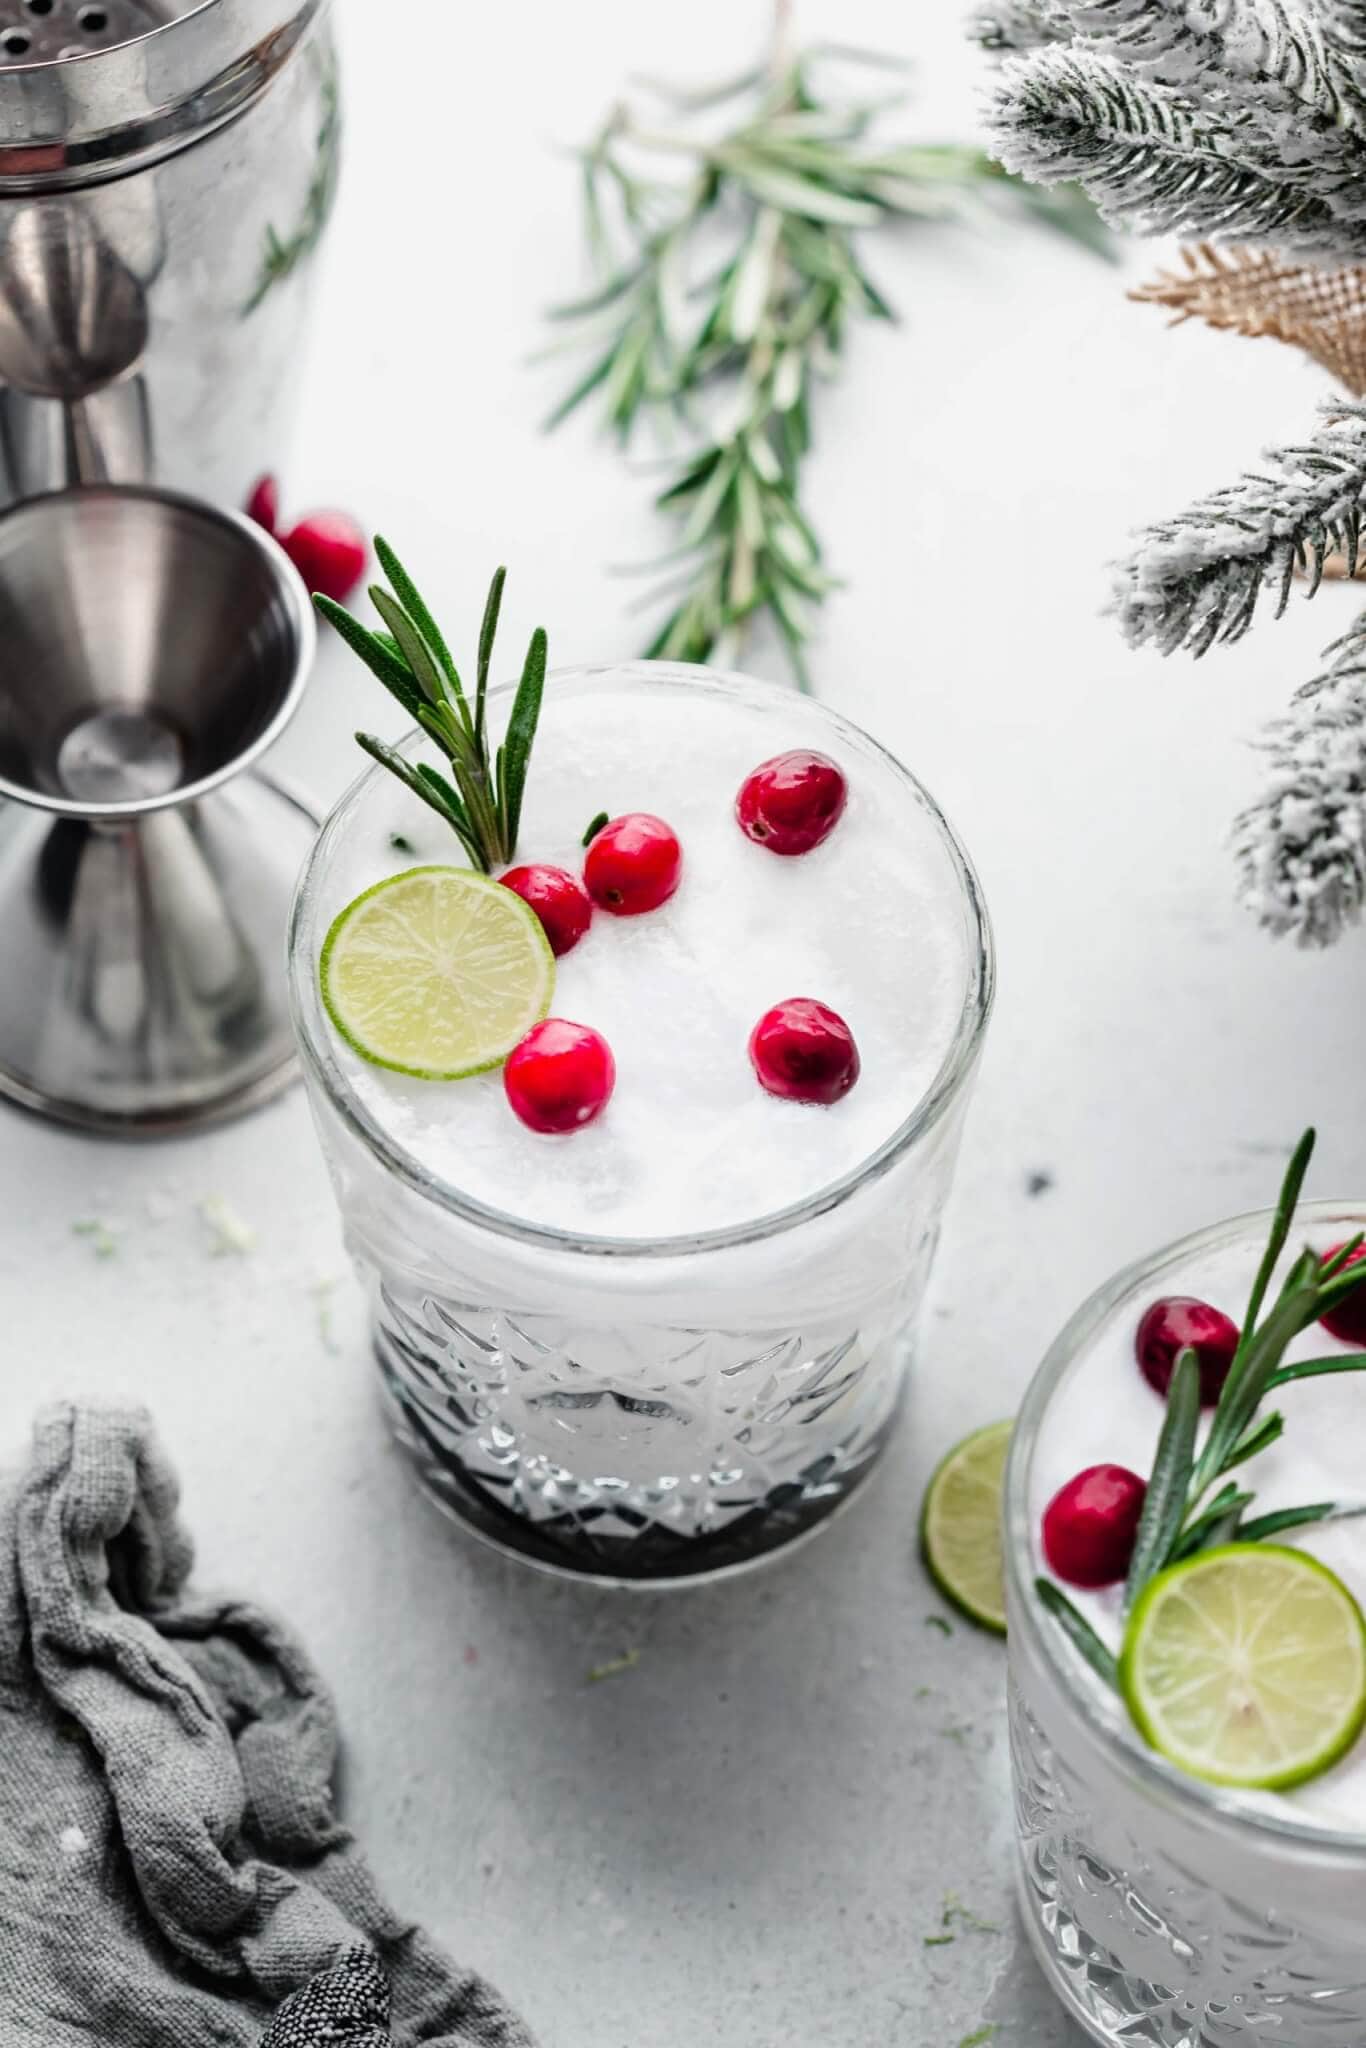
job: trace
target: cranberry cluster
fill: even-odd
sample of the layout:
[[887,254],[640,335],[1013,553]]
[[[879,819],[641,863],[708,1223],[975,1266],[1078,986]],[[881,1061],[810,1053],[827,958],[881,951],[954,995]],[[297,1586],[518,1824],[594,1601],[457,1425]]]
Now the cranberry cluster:
[[[648,913],[667,903],[680,885],[684,860],[678,837],[662,819],[647,813],[631,813],[606,822],[590,838],[581,879],[561,868],[540,864],[517,866],[501,878],[535,912],[557,957],[569,952],[587,933],[595,907],[620,918]],[[508,1057],[503,1080],[510,1105],[523,1122],[540,1133],[563,1133],[583,1127],[602,1113],[616,1082],[612,1051],[600,1032],[553,1017],[533,1027]],[[749,1039],[749,1056],[762,1086],[776,1097],[832,1105],[855,1084],[861,1065],[850,1027],[832,1010],[811,998],[795,998],[776,1005],[760,1019]],[[781,856],[800,855],[823,843],[838,822],[848,797],[845,779],[836,763],[817,753],[796,750],[765,762],[746,779],[736,799],[736,818],[748,838]]]
[[[1092,1590],[1116,1583],[1126,1577],[1146,1494],[1145,1481],[1122,1465],[1102,1464],[1083,1470],[1060,1489],[1044,1511],[1042,1532],[1045,1560],[1059,1579]],[[1165,1398],[1178,1357],[1185,1348],[1196,1353],[1202,1407],[1216,1406],[1241,1339],[1238,1327],[1224,1312],[1194,1297],[1174,1296],[1156,1299],[1139,1320],[1135,1337],[1135,1358],[1146,1381]],[[1341,1341],[1366,1347],[1366,1290],[1352,1293],[1321,1319],[1324,1328]],[[1343,1248],[1337,1246],[1324,1256],[1330,1258]],[[1353,1258],[1366,1257],[1365,1246]]]
[[280,489],[277,478],[267,474],[256,481],[245,508],[248,516],[279,542],[311,592],[319,592],[341,604],[353,593],[364,575],[369,552],[365,533],[347,513],[323,510],[306,516],[285,531],[279,527]]

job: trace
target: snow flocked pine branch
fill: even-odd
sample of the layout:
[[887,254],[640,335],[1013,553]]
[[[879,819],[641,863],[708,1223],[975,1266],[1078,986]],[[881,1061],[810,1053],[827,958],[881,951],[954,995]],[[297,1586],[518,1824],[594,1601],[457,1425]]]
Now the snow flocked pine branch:
[[1366,251],[1366,228],[1353,229],[1316,190],[1319,174],[1298,162],[1267,163],[1244,143],[1235,113],[1209,102],[1191,100],[1079,42],[1069,45],[1049,45],[1006,61],[989,119],[992,147],[1004,166],[1037,183],[1079,182],[1109,223],[1145,234],[1176,233],[1199,239],[1233,239],[1346,258]]
[[[1075,176],[1113,222],[1146,233],[1171,231],[1199,237],[1224,236],[1347,258],[1366,251],[1366,35],[1335,41],[1319,18],[1274,0],[1047,0],[1048,37],[993,31],[994,15],[980,16],[975,31],[987,47],[1019,53],[1003,69],[990,122],[1002,162],[1045,183]],[[1026,21],[1040,0],[1017,0]],[[1345,18],[1358,0],[1335,0]]]
[[1330,652],[1337,656],[1329,670],[1296,694],[1288,715],[1272,727],[1265,742],[1272,769],[1263,795],[1237,821],[1234,841],[1244,899],[1272,932],[1296,935],[1304,945],[1328,945],[1360,919],[1366,897],[1366,618],[1363,614],[1349,636]]
[[1199,656],[1217,640],[1236,641],[1249,629],[1263,591],[1274,592],[1276,616],[1284,612],[1295,571],[1308,575],[1308,595],[1316,592],[1326,556],[1342,554],[1349,575],[1356,572],[1366,498],[1366,403],[1341,400],[1326,404],[1321,431],[1306,444],[1267,452],[1264,467],[1196,502],[1178,516],[1149,526],[1119,574],[1116,609],[1126,638],[1135,646],[1151,642],[1165,655],[1183,648]]
[[998,53],[1025,51],[1048,43],[1071,41],[1072,26],[1063,10],[1062,0],[999,0],[999,4],[982,7],[973,18],[972,32],[983,48]]
[[[996,152],[1009,167],[1038,182],[1079,181],[1113,224],[1298,252],[1341,263],[1366,264],[1366,7],[1361,0],[1030,0],[1006,0],[977,24],[978,39],[1006,54],[990,114]],[[1366,405],[1343,399],[1329,405],[1319,431],[1301,445],[1274,451],[1261,469],[1146,530],[1120,576],[1117,610],[1130,642],[1200,654],[1247,631],[1265,593],[1283,611],[1297,569],[1316,591],[1327,553],[1338,552],[1355,573],[1366,506]],[[1272,773],[1265,794],[1237,822],[1236,849],[1245,897],[1269,929],[1325,945],[1362,914],[1366,890],[1366,614],[1323,676],[1306,687],[1267,738]]]

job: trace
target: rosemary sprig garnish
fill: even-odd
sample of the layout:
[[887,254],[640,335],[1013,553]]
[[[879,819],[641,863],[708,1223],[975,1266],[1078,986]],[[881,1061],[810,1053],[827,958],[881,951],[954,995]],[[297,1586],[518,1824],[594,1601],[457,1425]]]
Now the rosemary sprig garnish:
[[[1225,1543],[1262,1541],[1321,1521],[1366,1515],[1363,1505],[1323,1501],[1249,1517],[1256,1491],[1229,1482],[1227,1476],[1279,1440],[1286,1424],[1280,1411],[1260,1412],[1266,1397],[1281,1387],[1306,1378],[1366,1370],[1366,1353],[1283,1362],[1285,1350],[1296,1337],[1366,1281],[1366,1262],[1352,1263],[1366,1233],[1359,1233],[1326,1259],[1307,1247],[1295,1260],[1264,1318],[1262,1312],[1275,1269],[1284,1251],[1315,1142],[1312,1128],[1300,1140],[1287,1170],[1237,1346],[1202,1448],[1196,1451],[1199,1416],[1199,1372],[1196,1351],[1187,1348],[1177,1359],[1167,1394],[1167,1410],[1148,1485],[1125,1588],[1124,1605],[1130,1611],[1151,1579],[1173,1564]],[[1036,1579],[1036,1594],[1093,1668],[1113,1685],[1116,1661],[1086,1620],[1052,1580]]]
[[[856,237],[899,220],[961,216],[977,200],[1009,195],[1037,217],[1101,249],[1106,240],[1088,201],[1013,183],[981,150],[959,146],[876,141],[874,124],[897,97],[832,98],[818,90],[817,72],[828,58],[903,71],[897,60],[826,45],[796,54],[788,44],[788,7],[780,0],[771,62],[710,89],[684,94],[654,83],[648,89],[664,107],[659,120],[627,104],[618,105],[581,156],[586,236],[598,273],[591,292],[551,312],[589,364],[550,417],[553,426],[593,396],[623,442],[642,415],[687,442],[654,502],[679,525],[677,550],[647,567],[663,573],[650,598],[666,608],[646,653],[670,659],[735,661],[748,629],[763,615],[776,627],[802,684],[811,611],[834,585],[801,491],[816,384],[835,373],[851,320],[896,317],[864,265]],[[716,134],[716,109],[740,103],[732,124]]]
[[540,712],[547,662],[547,639],[543,628],[533,632],[502,745],[489,757],[486,704],[492,654],[507,571],[500,567],[493,576],[479,636],[474,699],[471,704],[445,638],[409,574],[386,541],[377,536],[374,549],[392,588],[374,585],[368,593],[387,630],[375,633],[330,598],[315,594],[314,601],[348,645],[441,750],[451,767],[451,780],[426,763],[414,765],[374,735],[358,731],[356,739],[365,752],[391,772],[456,832],[476,868],[488,873],[514,859],[530,757]]

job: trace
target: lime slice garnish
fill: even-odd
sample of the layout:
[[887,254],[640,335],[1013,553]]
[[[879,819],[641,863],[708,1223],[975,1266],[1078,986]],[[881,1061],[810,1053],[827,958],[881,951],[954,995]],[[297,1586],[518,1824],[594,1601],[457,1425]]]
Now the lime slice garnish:
[[997,1633],[1005,1633],[1006,1623],[1001,1544],[1003,1475],[1013,1424],[1008,1421],[988,1425],[963,1440],[941,1461],[927,1489],[921,1520],[922,1549],[929,1572],[945,1596],[974,1622]]
[[358,1054],[374,1064],[424,1079],[454,1080],[498,1066],[532,1026],[548,1014],[555,982],[554,958],[539,920],[520,897],[484,875],[451,866],[418,867],[379,882],[354,900],[335,919],[324,943],[319,970],[322,999],[337,1031]]
[[1157,1575],[1142,1592],[1130,1619],[1120,1661],[1120,1684],[1134,1721],[1149,1744],[1190,1774],[1223,1785],[1272,1790],[1292,1786],[1323,1773],[1351,1747],[1366,1721],[1366,1622],[1352,1594],[1331,1571],[1305,1552],[1265,1543],[1242,1543],[1206,1551]]

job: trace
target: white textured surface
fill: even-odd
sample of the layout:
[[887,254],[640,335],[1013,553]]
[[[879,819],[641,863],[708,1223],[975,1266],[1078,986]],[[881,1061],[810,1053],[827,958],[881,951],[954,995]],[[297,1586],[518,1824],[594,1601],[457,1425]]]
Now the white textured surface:
[[[937,1605],[915,1559],[915,1508],[934,1456],[972,1424],[1009,1410],[1040,1351],[1081,1297],[1123,1261],[1189,1227],[1261,1202],[1306,1119],[1326,1127],[1313,1191],[1366,1192],[1365,946],[1311,959],[1266,942],[1233,908],[1225,831],[1258,771],[1245,743],[1351,615],[1339,588],[1198,667],[1126,653],[1104,617],[1105,564],[1133,523],[1173,508],[1311,417],[1321,380],[1288,351],[1183,328],[1123,299],[1146,259],[1115,273],[1027,228],[992,233],[918,228],[874,257],[906,324],[853,338],[854,377],[825,396],[811,485],[845,589],[834,597],[815,665],[834,702],[884,736],[946,805],[979,863],[1001,942],[1001,994],[948,1225],[923,1369],[905,1431],[871,1496],[808,1553],[750,1582],[653,1602],[547,1584],[460,1547],[415,1496],[382,1439],[326,1183],[300,1096],[214,1137],[134,1151],[97,1146],[3,1115],[4,1438],[17,1449],[36,1403],[64,1391],[132,1389],[147,1397],[180,1464],[205,1576],[267,1596],[297,1619],[337,1688],[349,1741],[348,1807],[390,1889],[518,1997],[550,2048],[768,2048],[790,2039],[839,2048],[945,2048],[996,2022],[995,2048],[1077,2048],[1013,1929],[999,1645],[925,1625]],[[645,489],[585,427],[539,436],[549,386],[524,364],[542,302],[576,283],[572,174],[552,145],[587,132],[627,71],[724,71],[764,12],[758,0],[695,0],[682,11],[609,0],[482,9],[406,0],[402,23],[346,0],[350,155],[291,498],[352,503],[405,547],[443,613],[474,627],[493,560],[509,558],[508,641],[546,619],[561,663],[628,655],[641,637],[606,566],[654,550]],[[970,123],[979,62],[959,45],[958,9],[880,0],[799,0],[808,32],[917,50],[918,131],[958,136]],[[333,645],[280,760],[324,792],[352,774],[351,725],[377,718],[373,691]],[[254,1251],[214,1258],[195,1202],[217,1192],[256,1229]],[[931,1948],[950,1888],[1006,1930]],[[120,1224],[118,1256],[101,1261],[71,1222],[97,1212]],[[588,1669],[630,1646],[642,1656],[621,1678],[590,1686]],[[336,1279],[328,1347],[312,1287]]]

